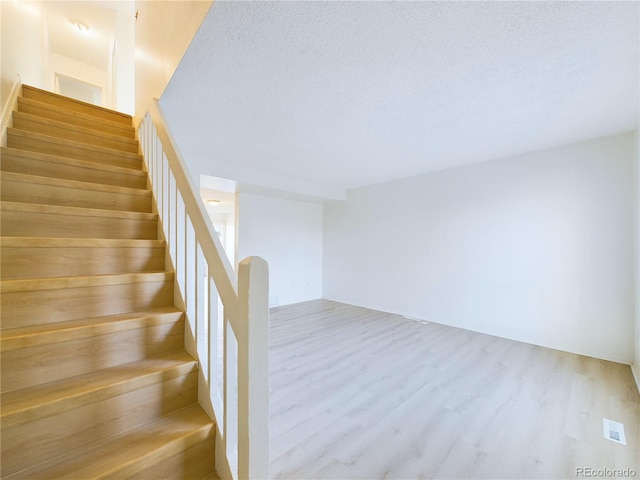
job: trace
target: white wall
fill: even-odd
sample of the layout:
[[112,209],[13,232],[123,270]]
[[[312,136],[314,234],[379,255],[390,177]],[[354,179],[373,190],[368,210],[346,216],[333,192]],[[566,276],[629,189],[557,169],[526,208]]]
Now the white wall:
[[0,32],[1,65],[0,104],[4,108],[11,90],[19,74],[22,83],[41,88],[45,88],[45,53],[47,44],[46,23],[43,2],[31,2],[1,1],[0,6],[1,27]]
[[112,87],[115,95],[115,104],[113,108],[121,112],[133,115],[135,110],[135,6],[132,1],[131,6],[131,11],[124,11],[120,10],[116,11],[115,41],[116,43],[116,58],[115,65],[112,66],[116,84]]
[[629,363],[633,358],[634,274],[634,219],[633,134],[586,142],[507,159],[493,161],[351,191],[347,202],[324,206],[324,297],[577,353]]
[[270,304],[285,305],[320,298],[322,293],[323,205],[248,193],[238,193],[237,198],[237,220],[238,224],[237,239],[238,259],[242,260],[248,256],[260,256],[269,263],[270,297]]
[[187,0],[183,1],[140,1],[136,2],[138,13],[135,36],[135,79],[136,83],[135,94],[135,115],[138,121],[143,117],[147,110],[152,98],[160,98],[164,90],[205,16],[212,4],[212,0]]

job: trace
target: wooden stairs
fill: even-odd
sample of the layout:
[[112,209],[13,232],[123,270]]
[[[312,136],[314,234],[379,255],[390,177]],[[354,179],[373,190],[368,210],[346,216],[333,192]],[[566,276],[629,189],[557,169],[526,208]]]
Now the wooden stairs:
[[1,204],[0,209],[1,287],[1,476],[5,479],[57,479],[134,478],[147,479],[216,478],[214,460],[215,425],[197,403],[197,362],[184,349],[184,313],[174,306],[174,273],[165,266],[165,243],[159,236],[158,221],[130,116],[25,86],[13,116],[13,127],[7,129],[7,147],[1,149]]

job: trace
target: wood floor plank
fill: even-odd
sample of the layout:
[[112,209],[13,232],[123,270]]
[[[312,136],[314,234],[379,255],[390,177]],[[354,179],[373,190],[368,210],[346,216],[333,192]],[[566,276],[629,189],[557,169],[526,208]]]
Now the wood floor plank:
[[[433,323],[424,324],[393,315],[323,300],[272,309],[270,337],[270,453],[272,478],[382,479],[455,478],[575,478],[576,467],[635,468],[640,475],[640,399],[629,366],[549,349]],[[622,446],[603,438],[602,417],[624,422],[628,445]]]

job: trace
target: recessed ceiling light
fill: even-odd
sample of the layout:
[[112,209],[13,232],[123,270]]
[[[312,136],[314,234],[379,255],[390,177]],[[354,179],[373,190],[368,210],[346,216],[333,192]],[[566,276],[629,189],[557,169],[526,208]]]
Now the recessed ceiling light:
[[208,201],[207,199],[207,204],[211,205],[212,206],[216,206],[220,204],[221,202],[220,200],[214,199],[209,199]]
[[85,23],[77,20],[73,20],[72,23],[73,25],[78,31],[83,32],[83,33],[88,31],[89,30],[89,26]]

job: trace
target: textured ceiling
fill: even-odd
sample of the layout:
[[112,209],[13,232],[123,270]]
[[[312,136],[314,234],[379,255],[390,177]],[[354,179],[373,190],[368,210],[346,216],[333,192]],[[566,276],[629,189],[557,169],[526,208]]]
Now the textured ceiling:
[[631,130],[638,128],[639,3],[633,2],[229,2],[216,0],[160,100],[183,152],[262,171],[348,188],[352,188]]

